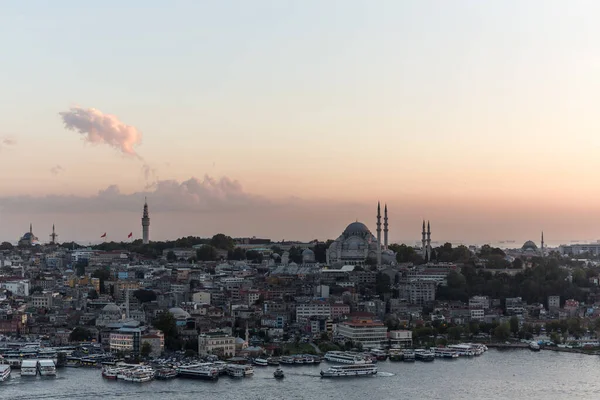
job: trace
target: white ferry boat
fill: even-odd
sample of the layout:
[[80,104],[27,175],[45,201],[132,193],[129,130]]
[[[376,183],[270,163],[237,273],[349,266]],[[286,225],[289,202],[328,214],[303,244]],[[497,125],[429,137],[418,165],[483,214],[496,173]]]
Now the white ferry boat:
[[21,376],[36,376],[38,371],[37,367],[38,361],[39,360],[27,359],[22,361],[21,366]]
[[200,379],[209,380],[217,380],[219,376],[219,372],[217,368],[214,368],[206,366],[198,366],[192,365],[190,366],[184,366],[177,368],[178,375],[181,377],[186,378]]
[[443,347],[437,347],[433,349],[431,350],[433,350],[436,357],[451,359],[455,359],[459,357],[458,353],[451,349]]
[[425,349],[416,349],[414,350],[415,358],[416,360],[421,361],[434,361],[435,357],[434,353]]
[[153,368],[148,366],[141,366],[131,370],[125,374],[124,380],[126,381],[139,383],[146,382],[153,380],[155,376],[155,372]]
[[227,366],[226,370],[227,374],[233,377],[240,377],[249,376],[254,374],[254,370],[252,366],[250,365],[245,365],[231,364]]
[[257,358],[253,360],[253,364],[259,366],[268,366],[268,361],[265,359],[261,358]]
[[51,359],[39,359],[37,365],[38,371],[41,377],[42,376],[56,376],[56,367],[54,361]]
[[335,351],[330,351],[325,354],[324,358],[329,362],[348,364],[366,364],[367,362],[364,357],[354,354],[345,352]]
[[321,376],[325,378],[328,377],[341,377],[362,376],[366,376],[373,375],[377,374],[377,366],[372,364],[355,364],[353,365],[333,366],[329,367],[326,371],[321,371]]
[[6,364],[0,364],[0,382],[2,382],[9,378],[11,373],[11,369],[10,365]]

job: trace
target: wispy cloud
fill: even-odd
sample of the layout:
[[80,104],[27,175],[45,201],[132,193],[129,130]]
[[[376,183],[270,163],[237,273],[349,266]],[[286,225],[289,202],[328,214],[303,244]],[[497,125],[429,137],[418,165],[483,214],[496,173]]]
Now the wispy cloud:
[[148,190],[132,193],[122,193],[117,185],[112,185],[90,197],[67,195],[63,196],[53,195],[37,197],[31,196],[16,196],[0,198],[0,205],[5,212],[25,212],[29,213],[44,212],[92,213],[113,211],[117,212],[126,211],[139,211],[140,205],[145,196],[151,202],[153,211],[162,212],[207,212],[248,209],[270,205],[268,200],[262,197],[248,193],[244,190],[239,182],[226,177],[216,179],[206,175],[203,179],[191,178],[185,181],[166,180],[158,181]]
[[2,150],[4,148],[15,146],[17,143],[16,139],[13,137],[8,136],[6,137],[0,137],[0,150]]
[[114,115],[106,114],[99,110],[92,108],[71,107],[68,111],[58,113],[62,119],[66,129],[75,131],[83,135],[84,141],[95,144],[105,144],[119,150],[126,155],[139,157],[134,147],[141,144],[142,138],[141,132],[133,126],[123,123]]
[[58,164],[49,169],[51,174],[56,176],[57,175],[64,171],[64,169],[60,164],[59,166]]

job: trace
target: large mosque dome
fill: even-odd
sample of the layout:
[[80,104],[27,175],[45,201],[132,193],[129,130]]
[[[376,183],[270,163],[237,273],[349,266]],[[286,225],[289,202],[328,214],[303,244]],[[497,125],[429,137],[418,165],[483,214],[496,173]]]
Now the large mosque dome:
[[113,303],[109,303],[102,309],[103,313],[108,314],[112,313],[117,314],[121,314],[121,309],[117,305]]
[[348,225],[344,231],[343,234],[347,236],[361,236],[366,234],[370,234],[370,232],[366,225],[360,222],[356,221]]

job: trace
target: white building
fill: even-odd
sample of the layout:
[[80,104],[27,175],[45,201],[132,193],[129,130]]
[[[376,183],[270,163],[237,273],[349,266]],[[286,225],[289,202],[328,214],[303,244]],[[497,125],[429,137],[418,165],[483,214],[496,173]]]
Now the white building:
[[198,355],[207,355],[212,354],[227,357],[231,357],[235,356],[235,338],[222,332],[211,332],[207,333],[201,334],[198,337]]
[[306,320],[313,316],[331,317],[331,306],[329,303],[322,301],[313,301],[309,303],[297,305],[296,310],[296,319],[298,322]]
[[560,296],[548,296],[548,308],[551,309],[556,309],[560,308]]
[[29,296],[30,284],[29,280],[19,280],[17,281],[9,281],[0,283],[0,288],[8,290],[17,296]]
[[412,330],[396,330],[389,332],[389,338],[392,344],[398,346],[403,347],[412,347]]
[[360,319],[341,323],[337,325],[337,334],[345,338],[354,342],[361,343],[366,348],[379,348],[387,342],[387,327],[381,322],[368,319]]
[[483,321],[485,318],[485,311],[482,309],[470,309],[470,316],[471,320]]
[[203,304],[211,304],[211,293],[206,291],[200,291],[202,292],[197,292],[192,295],[192,301],[196,303]]
[[481,309],[485,310],[490,308],[490,298],[487,296],[474,296],[469,299],[469,308],[472,309]]

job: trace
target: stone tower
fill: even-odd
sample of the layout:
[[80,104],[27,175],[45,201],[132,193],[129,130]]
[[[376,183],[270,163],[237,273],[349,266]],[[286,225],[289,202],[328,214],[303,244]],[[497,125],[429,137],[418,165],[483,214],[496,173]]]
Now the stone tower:
[[147,199],[145,199],[144,207],[143,209],[142,226],[142,230],[143,244],[148,244],[149,242],[149,233],[150,221],[148,209]]

